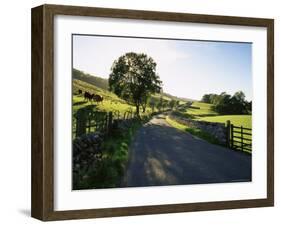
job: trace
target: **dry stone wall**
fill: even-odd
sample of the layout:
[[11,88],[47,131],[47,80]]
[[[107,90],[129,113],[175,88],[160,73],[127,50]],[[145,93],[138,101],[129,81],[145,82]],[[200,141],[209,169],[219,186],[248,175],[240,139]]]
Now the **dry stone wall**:
[[169,117],[174,120],[182,124],[192,128],[197,128],[215,137],[220,143],[225,144],[226,144],[227,140],[227,128],[224,123],[207,122],[203,121],[199,121],[191,119],[181,117],[171,114]]

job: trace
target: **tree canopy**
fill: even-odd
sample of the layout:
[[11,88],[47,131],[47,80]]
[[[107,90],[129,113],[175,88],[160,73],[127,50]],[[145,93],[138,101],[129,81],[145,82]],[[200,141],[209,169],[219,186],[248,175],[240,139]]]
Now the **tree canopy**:
[[109,76],[109,89],[117,95],[122,98],[136,106],[136,112],[139,116],[139,109],[141,105],[145,111],[146,105],[151,94],[160,92],[162,83],[159,77],[156,73],[156,62],[150,57],[143,53],[138,54],[133,52],[129,52],[121,56],[116,60],[114,62],[111,68],[111,72]]
[[205,94],[202,98],[202,102],[209,103],[213,104],[214,105],[213,109],[219,113],[222,114],[251,114],[252,108],[252,102],[248,102],[245,98],[245,94],[241,91],[238,91],[232,96],[226,93],[227,92],[223,92],[220,94]]

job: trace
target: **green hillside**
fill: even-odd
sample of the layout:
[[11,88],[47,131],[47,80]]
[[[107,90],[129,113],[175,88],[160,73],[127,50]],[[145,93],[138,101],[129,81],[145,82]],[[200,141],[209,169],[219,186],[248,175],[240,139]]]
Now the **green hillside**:
[[212,106],[214,105],[210,104],[201,102],[193,102],[191,106],[192,107],[187,108],[187,109],[186,113],[191,115],[200,117],[207,116],[211,116],[218,115],[218,113],[213,110],[212,111]]
[[95,76],[88,74],[76,69],[73,69],[72,76],[73,79],[77,79],[88,83],[105,90],[108,90],[108,80],[106,79]]
[[[78,109],[86,106],[89,105],[95,104],[97,110],[110,112],[108,111],[114,111],[118,110],[121,114],[129,110],[134,110],[134,106],[129,104],[125,101],[117,96],[113,93],[90,84],[76,79],[73,79],[73,113],[75,113]],[[83,91],[83,92],[88,91],[88,92],[97,94],[103,96],[104,100],[102,103],[97,104],[93,102],[87,101],[84,100],[84,96],[83,95],[79,95],[77,94],[79,89]]]
[[181,101],[179,102],[183,103],[191,101],[195,101],[192,99],[186,98],[174,96],[168,93],[164,92],[163,95],[164,96],[167,98],[172,99],[177,101]]
[[[95,86],[96,87],[105,90],[109,90],[108,79],[103,78],[89,74],[86,73],[82,71],[75,69],[73,69],[73,79],[75,80],[79,80],[90,84]],[[165,93],[152,95],[152,98],[160,99],[162,95],[162,98],[169,101],[173,99],[174,100],[181,101],[179,102],[184,103],[188,101],[188,99],[184,98],[177,97],[170,94],[163,92]]]

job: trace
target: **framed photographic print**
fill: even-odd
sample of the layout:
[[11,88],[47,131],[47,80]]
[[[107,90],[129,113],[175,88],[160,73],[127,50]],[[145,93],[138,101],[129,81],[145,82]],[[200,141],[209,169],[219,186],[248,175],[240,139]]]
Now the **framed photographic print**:
[[274,19],[250,18],[131,10],[52,5],[43,5],[32,9],[32,216],[42,220],[58,220],[210,210],[274,206],[274,42]]

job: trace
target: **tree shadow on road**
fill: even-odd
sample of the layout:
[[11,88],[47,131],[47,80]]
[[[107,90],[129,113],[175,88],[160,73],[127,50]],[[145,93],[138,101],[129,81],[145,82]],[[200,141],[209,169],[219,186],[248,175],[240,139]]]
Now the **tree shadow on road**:
[[201,139],[196,139],[191,135],[169,126],[163,124],[159,125],[147,123],[139,132],[131,149],[129,166],[127,170],[127,182],[126,186],[152,186],[171,185],[194,184],[217,183],[224,183],[238,181],[251,181],[251,157],[220,146],[211,144]]

